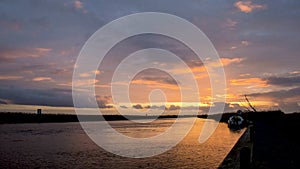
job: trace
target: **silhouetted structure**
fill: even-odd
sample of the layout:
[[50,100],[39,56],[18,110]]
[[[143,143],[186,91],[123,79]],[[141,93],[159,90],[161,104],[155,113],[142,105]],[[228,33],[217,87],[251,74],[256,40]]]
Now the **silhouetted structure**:
[[41,115],[42,113],[42,109],[37,109],[37,115]]

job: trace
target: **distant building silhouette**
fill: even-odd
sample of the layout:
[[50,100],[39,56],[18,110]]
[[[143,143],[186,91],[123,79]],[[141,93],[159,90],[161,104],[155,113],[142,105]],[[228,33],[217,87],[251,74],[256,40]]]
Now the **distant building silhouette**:
[[42,109],[37,109],[37,115],[41,115],[42,113]]

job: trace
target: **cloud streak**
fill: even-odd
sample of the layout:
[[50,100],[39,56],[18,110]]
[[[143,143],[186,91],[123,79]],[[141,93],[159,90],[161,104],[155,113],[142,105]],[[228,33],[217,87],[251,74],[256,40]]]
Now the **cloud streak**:
[[256,93],[249,94],[249,96],[257,97],[270,98],[274,100],[279,100],[277,101],[284,99],[296,98],[300,98],[300,87],[295,87],[297,88],[294,88],[286,90],[280,90],[268,92]]
[[50,77],[35,77],[37,78],[33,78],[32,80],[37,82],[42,81],[52,81],[54,80]]
[[253,86],[266,87],[268,86],[265,80],[264,80],[260,78],[241,78],[239,79],[232,79],[230,80],[230,84],[234,86]]
[[21,76],[5,75],[1,76],[0,74],[0,80],[16,80],[24,78]]
[[34,48],[32,49],[2,49],[0,53],[0,58],[13,59],[21,58],[25,58],[30,57],[35,58],[44,56],[49,53],[52,49],[48,48]]
[[273,85],[281,86],[283,87],[300,86],[300,73],[290,73],[280,76],[272,76],[265,78],[264,78],[268,84]]

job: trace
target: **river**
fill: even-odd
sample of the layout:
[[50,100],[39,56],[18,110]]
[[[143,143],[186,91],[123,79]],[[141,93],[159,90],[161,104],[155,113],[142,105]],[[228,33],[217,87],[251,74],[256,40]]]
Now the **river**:
[[[226,123],[220,123],[217,129],[211,137],[204,143],[200,144],[198,140],[199,135],[205,119],[196,119],[195,123],[188,135],[177,145],[165,153],[151,157],[145,158],[128,158],[115,155],[104,150],[95,144],[86,134],[82,129],[79,123],[51,123],[11,124],[0,124],[0,168],[94,168],[172,168],[217,168],[244,131],[233,132],[228,129]],[[110,124],[115,127],[118,131],[131,137],[150,137],[158,134],[164,131],[173,123],[174,119],[158,119],[151,125],[139,124],[133,125],[127,121],[114,121]],[[122,145],[122,140],[112,140],[113,144]],[[211,124],[217,122],[210,120]],[[127,148],[134,145],[126,145]]]

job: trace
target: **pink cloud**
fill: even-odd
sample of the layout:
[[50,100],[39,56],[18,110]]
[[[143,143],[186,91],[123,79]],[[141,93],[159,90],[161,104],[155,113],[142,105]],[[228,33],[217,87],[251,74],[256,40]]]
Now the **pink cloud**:
[[83,5],[81,1],[77,0],[74,2],[74,7],[77,9],[82,9],[83,7]]
[[225,23],[225,27],[227,27],[231,30],[234,30],[238,22],[229,18],[228,18]]

